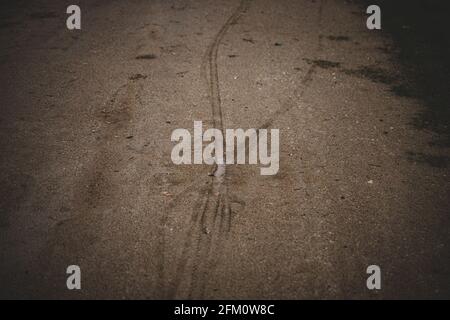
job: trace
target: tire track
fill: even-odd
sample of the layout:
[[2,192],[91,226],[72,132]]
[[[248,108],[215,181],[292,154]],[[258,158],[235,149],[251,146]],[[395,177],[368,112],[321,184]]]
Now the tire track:
[[[208,284],[209,275],[216,265],[226,245],[231,227],[231,201],[228,192],[229,188],[225,164],[221,166],[216,165],[207,184],[200,192],[191,215],[191,220],[182,252],[176,271],[176,278],[168,293],[168,298],[203,298]],[[202,76],[206,81],[213,120],[213,128],[224,130],[223,112],[221,102],[217,59],[218,49],[223,38],[232,25],[248,10],[250,0],[242,0],[237,8],[221,28],[209,46],[203,58],[202,69]],[[311,65],[300,81],[303,86],[294,92],[295,99],[289,99],[261,125],[260,129],[269,128],[275,120],[289,112],[296,104],[296,100],[300,100],[307,90],[312,82],[316,69],[316,65]],[[325,0],[321,0],[319,6],[318,11],[318,26],[322,25],[322,13]],[[319,36],[315,57],[322,51],[322,36]]]
[[[285,101],[280,108],[271,114],[268,119],[259,126],[258,129],[266,129],[270,128],[275,121],[279,118],[285,115],[293,108],[297,106],[296,101],[301,100],[304,95],[307,91],[311,84],[314,76],[317,70],[317,65],[311,64],[308,68],[304,76],[300,79],[301,87],[293,92],[294,99],[290,98]],[[321,0],[319,4],[318,13],[318,29],[321,29],[322,25],[323,15],[323,9],[327,0]],[[322,50],[323,45],[322,41],[324,36],[319,35],[317,45],[313,59],[316,59]],[[242,148],[242,145],[238,146]]]
[[[314,74],[316,73],[317,67],[315,64],[311,64],[306,73],[300,81],[302,85],[301,87],[293,92],[293,96],[294,96],[296,100],[301,100],[304,95],[308,89],[312,82]],[[259,126],[259,129],[267,129],[272,125],[275,120],[289,112],[296,104],[294,99],[289,99],[284,103],[283,103],[282,107],[273,113],[271,115],[264,123]],[[321,0],[319,4],[318,13],[318,29],[321,30],[323,17],[323,10],[326,0]],[[313,56],[317,57],[322,50],[322,35],[319,35],[318,42],[315,55]]]
[[[169,291],[168,298],[184,297],[193,298],[202,298],[208,285],[209,275],[214,268],[226,244],[231,227],[231,207],[229,199],[225,165],[216,165],[207,184],[200,192],[191,216],[191,220],[180,259],[176,269],[175,280]],[[247,10],[249,5],[249,0],[242,0],[218,32],[209,46],[203,58],[201,73],[206,82],[211,108],[213,123],[213,127],[223,131],[224,127],[220,93],[217,59],[218,50],[222,40],[227,32]]]

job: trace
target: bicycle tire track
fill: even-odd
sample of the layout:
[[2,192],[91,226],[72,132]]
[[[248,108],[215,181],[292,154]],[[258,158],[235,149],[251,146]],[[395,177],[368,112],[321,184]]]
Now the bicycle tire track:
[[[170,289],[168,296],[173,299],[183,295],[181,290],[184,289],[188,298],[203,298],[208,281],[208,276],[221,254],[231,229],[231,207],[228,195],[228,184],[224,165],[216,166],[205,188],[201,190],[191,215],[191,220],[179,262],[176,269],[175,280]],[[201,73],[206,82],[211,108],[214,129],[224,130],[223,113],[221,103],[217,58],[219,46],[228,31],[248,9],[249,0],[241,0],[239,5],[222,26],[208,47],[202,61]]]

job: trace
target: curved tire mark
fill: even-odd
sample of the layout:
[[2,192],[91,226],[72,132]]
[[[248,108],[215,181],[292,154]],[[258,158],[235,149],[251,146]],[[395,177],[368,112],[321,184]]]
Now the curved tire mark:
[[[186,293],[189,298],[203,298],[208,281],[208,276],[221,254],[231,228],[231,208],[229,200],[225,166],[216,167],[214,173],[210,178],[206,186],[200,193],[196,205],[193,210],[187,235],[179,262],[176,269],[176,278],[168,293],[169,298],[175,298]],[[217,59],[218,49],[226,33],[248,9],[249,0],[242,0],[218,32],[209,46],[203,58],[202,69],[202,76],[205,78],[210,102],[214,128],[223,130],[223,115],[221,103]]]

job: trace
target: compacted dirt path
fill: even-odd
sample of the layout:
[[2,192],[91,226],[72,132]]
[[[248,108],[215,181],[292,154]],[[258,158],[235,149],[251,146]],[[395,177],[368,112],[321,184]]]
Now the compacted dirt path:
[[[82,30],[69,31],[65,28],[66,6],[59,1],[37,1],[2,3],[0,71],[1,137],[0,298],[236,298],[259,299],[342,298],[390,298],[449,297],[448,146],[435,146],[436,133],[412,125],[425,107],[423,101],[392,89],[408,84],[408,77],[396,55],[396,43],[387,31],[369,31],[365,25],[365,7],[355,1],[305,0],[79,1],[82,12]],[[261,176],[259,165],[174,165],[171,159],[171,131],[184,127],[192,132],[194,122],[202,120],[204,129],[280,129],[280,168],[275,176]],[[66,287],[66,267],[73,264],[81,266],[82,290],[69,292]],[[366,267],[375,264],[382,268],[382,290],[371,291],[366,288]]]

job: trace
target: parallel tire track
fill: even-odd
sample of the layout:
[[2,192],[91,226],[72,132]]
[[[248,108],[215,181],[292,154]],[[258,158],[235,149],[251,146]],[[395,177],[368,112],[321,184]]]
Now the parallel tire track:
[[[201,192],[192,213],[191,220],[182,252],[176,271],[175,281],[169,291],[169,298],[176,298],[180,296],[187,296],[191,298],[202,298],[209,280],[209,275],[213,269],[222,253],[231,227],[231,210],[225,168],[221,167],[219,171],[216,166],[215,174],[211,176],[206,186]],[[202,69],[202,76],[205,78],[210,102],[214,128],[223,130],[223,115],[221,103],[217,59],[218,49],[223,38],[227,32],[247,10],[249,5],[249,0],[241,0],[239,5],[218,32],[209,46],[203,58]]]
[[[228,181],[225,168],[216,168],[214,173],[206,185],[200,192],[191,216],[191,220],[182,252],[176,271],[176,278],[169,292],[169,298],[187,297],[192,298],[203,298],[208,284],[209,276],[214,269],[226,245],[231,225],[231,203],[228,193]],[[220,43],[228,31],[248,9],[250,0],[242,0],[239,5],[218,32],[209,46],[203,58],[202,69],[202,77],[205,78],[210,102],[214,128],[224,130],[223,112],[221,102],[217,58]],[[288,99],[281,108],[273,113],[259,128],[268,128],[279,117],[290,111],[295,105],[295,101]],[[293,94],[300,100],[311,83],[316,70],[315,65],[311,65],[301,80],[302,87]],[[324,0],[319,3],[318,20],[321,25]],[[316,56],[322,49],[322,38],[320,35],[316,52]]]

